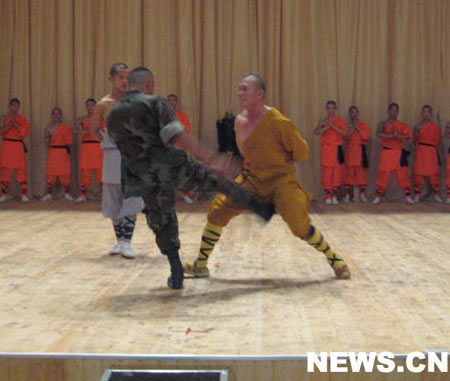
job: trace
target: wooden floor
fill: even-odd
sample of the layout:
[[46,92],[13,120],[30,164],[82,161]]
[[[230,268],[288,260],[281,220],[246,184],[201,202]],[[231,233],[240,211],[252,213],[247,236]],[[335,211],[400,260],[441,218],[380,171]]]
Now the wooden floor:
[[[24,204],[13,201],[0,205],[0,352],[43,352],[156,354],[263,355],[300,355],[310,351],[390,351],[396,353],[427,350],[448,350],[450,346],[450,251],[450,206],[429,202],[413,206],[400,203],[384,203],[377,206],[355,203],[336,206],[312,204],[312,217],[315,225],[320,228],[333,248],[348,260],[354,277],[348,281],[337,281],[322,255],[294,237],[278,215],[265,227],[253,215],[247,214],[232,220],[210,260],[211,279],[187,279],[182,292],[167,289],[166,280],[169,272],[166,258],[160,255],[143,216],[139,216],[133,244],[138,256],[134,261],[106,255],[114,240],[110,222],[101,216],[99,202],[78,205],[61,201]],[[194,259],[205,220],[207,203],[178,206],[183,260]]]

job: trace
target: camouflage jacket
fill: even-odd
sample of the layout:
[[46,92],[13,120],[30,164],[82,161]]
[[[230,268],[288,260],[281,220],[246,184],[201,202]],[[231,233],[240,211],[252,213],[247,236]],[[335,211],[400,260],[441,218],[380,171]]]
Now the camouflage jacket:
[[187,153],[174,147],[170,142],[174,137],[184,132],[184,128],[177,120],[173,108],[164,98],[147,95],[139,91],[131,91],[124,96],[111,111],[107,119],[107,130],[119,149],[122,157],[122,184],[125,197],[144,196],[150,192],[156,192],[161,189],[170,189],[175,187],[180,169],[187,160]]

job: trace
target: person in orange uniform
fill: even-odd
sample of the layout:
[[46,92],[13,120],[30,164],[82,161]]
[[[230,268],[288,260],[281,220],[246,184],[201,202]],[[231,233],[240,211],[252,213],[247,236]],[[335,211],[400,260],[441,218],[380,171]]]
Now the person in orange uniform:
[[0,197],[0,203],[12,199],[9,193],[9,187],[11,179],[12,170],[15,170],[16,179],[20,183],[21,189],[21,202],[29,202],[30,200],[27,195],[27,169],[26,156],[27,148],[23,140],[28,136],[30,127],[27,119],[18,113],[20,106],[20,100],[16,98],[12,98],[9,103],[9,113],[0,118],[0,133],[3,138],[2,148],[0,154],[0,175],[2,195]]
[[326,204],[338,205],[337,192],[343,180],[343,165],[344,163],[343,138],[348,136],[349,132],[348,128],[344,120],[336,117],[337,111],[337,106],[335,101],[329,99],[326,104],[327,117],[319,122],[314,132],[317,135],[321,135],[321,173],[322,185],[324,189],[326,197]]
[[[323,254],[339,279],[347,279],[351,276],[349,268],[342,257],[332,250],[319,229],[313,225],[309,213],[311,194],[304,189],[297,178],[295,162],[309,159],[309,148],[307,142],[302,138],[293,122],[276,109],[265,104],[266,85],[262,77],[252,74],[241,79],[238,90],[239,101],[243,110],[235,118],[235,128],[238,147],[245,159],[242,173],[235,181],[261,200],[273,203],[276,210],[287,224],[293,234]],[[197,258],[193,263],[185,263],[184,272],[199,278],[209,276],[207,265],[208,258],[221,235],[222,229],[234,218],[245,210],[223,194],[218,194],[209,207],[207,223],[202,234],[201,243]]]
[[[192,127],[187,114],[180,111],[178,107],[178,96],[175,94],[169,94],[166,99],[171,105],[175,111],[176,116],[178,120],[183,126],[187,134],[192,132]],[[183,192],[183,200],[188,204],[192,204],[196,198],[197,195],[193,192]],[[183,149],[183,147],[176,144],[177,148]]]
[[[448,150],[446,162],[446,204],[450,204],[450,147],[449,145]],[[446,140],[450,140],[450,122],[449,122],[446,127],[445,134],[445,138]]]
[[428,178],[432,189],[435,202],[444,202],[439,194],[440,192],[440,162],[438,149],[442,141],[440,127],[432,121],[432,107],[429,105],[424,105],[421,112],[422,120],[414,127],[415,159],[413,169],[414,188],[415,194],[414,200],[416,203],[420,202],[419,194],[425,182],[425,178]]
[[48,153],[46,174],[47,194],[42,197],[40,201],[48,201],[52,200],[52,192],[58,179],[64,188],[64,199],[68,201],[73,201],[73,199],[69,192],[70,192],[70,148],[73,142],[72,138],[72,134],[70,126],[62,122],[62,110],[58,107],[53,108],[51,113],[52,123],[46,128],[45,137],[48,148]]
[[175,111],[176,116],[178,120],[184,127],[186,132],[188,133],[192,132],[192,127],[187,114],[184,113],[179,110],[178,105],[178,98],[176,94],[169,94],[167,97],[168,102],[170,103]]
[[349,109],[349,127],[350,133],[347,138],[347,142],[345,154],[345,173],[344,177],[345,181],[345,202],[350,202],[351,198],[351,187],[359,187],[361,201],[368,202],[368,199],[365,193],[367,182],[367,174],[369,166],[366,149],[368,141],[371,134],[371,129],[367,124],[359,120],[359,109],[355,106],[351,106]]
[[376,204],[380,203],[382,194],[388,185],[391,174],[394,173],[399,185],[405,193],[407,203],[414,204],[411,194],[411,186],[408,171],[408,161],[407,157],[410,153],[404,147],[408,142],[412,142],[413,138],[413,134],[410,127],[405,123],[398,120],[399,107],[397,103],[391,103],[388,107],[388,119],[379,123],[376,134],[381,140],[382,151],[381,152],[376,182],[376,190],[375,197],[372,203]]
[[[91,134],[89,130],[89,124],[91,120],[96,103],[95,98],[90,98],[85,101],[85,104],[87,115],[80,117],[77,121],[77,127],[76,132],[82,136],[81,141],[80,158],[79,162],[81,173],[81,195],[74,201],[78,203],[82,203],[87,201],[87,192],[92,182],[92,174],[101,186],[102,182],[102,174],[103,152],[100,146],[100,141]],[[101,130],[104,131],[104,121]]]

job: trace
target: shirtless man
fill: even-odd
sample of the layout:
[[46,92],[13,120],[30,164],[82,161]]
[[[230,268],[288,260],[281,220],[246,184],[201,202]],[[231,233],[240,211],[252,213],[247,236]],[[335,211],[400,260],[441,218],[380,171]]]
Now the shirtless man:
[[112,88],[111,92],[103,97],[95,106],[93,116],[89,126],[90,133],[93,137],[102,141],[101,145],[104,152],[103,164],[102,212],[105,218],[110,218],[112,221],[117,242],[109,251],[110,256],[120,254],[124,257],[130,259],[135,258],[135,254],[131,247],[131,241],[135,226],[136,220],[136,215],[143,209],[144,205],[142,198],[138,197],[132,197],[124,199],[121,186],[121,155],[114,142],[106,130],[103,134],[101,130],[106,124],[106,119],[114,105],[123,97],[128,90],[128,81],[129,73],[127,65],[123,63],[116,63],[111,66],[109,79],[112,84]]

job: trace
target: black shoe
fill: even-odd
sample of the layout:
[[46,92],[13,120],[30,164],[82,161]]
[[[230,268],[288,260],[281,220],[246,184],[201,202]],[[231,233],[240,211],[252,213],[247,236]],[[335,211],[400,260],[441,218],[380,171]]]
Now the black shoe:
[[172,274],[168,279],[167,283],[170,288],[175,289],[182,289],[183,287],[183,282],[184,276],[182,271],[181,274],[177,272],[178,273],[172,273]]
[[249,202],[249,206],[251,210],[252,210],[259,216],[267,222],[270,220],[275,213],[275,207],[272,203],[262,202],[258,202],[257,200],[253,199]]

